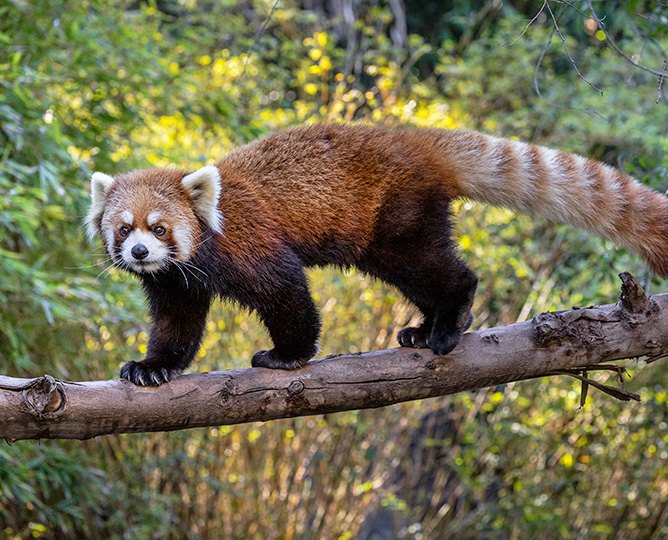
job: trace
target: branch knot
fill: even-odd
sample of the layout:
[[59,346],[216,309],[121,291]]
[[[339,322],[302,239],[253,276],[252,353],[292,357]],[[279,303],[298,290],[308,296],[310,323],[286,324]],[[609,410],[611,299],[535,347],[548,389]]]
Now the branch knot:
[[304,383],[298,380],[293,380],[288,387],[288,391],[291,396],[293,396],[301,393],[304,391],[305,387]]
[[31,414],[39,418],[50,418],[63,413],[66,400],[65,393],[61,382],[49,375],[44,375],[44,377],[36,379],[31,385],[22,392],[23,402]]

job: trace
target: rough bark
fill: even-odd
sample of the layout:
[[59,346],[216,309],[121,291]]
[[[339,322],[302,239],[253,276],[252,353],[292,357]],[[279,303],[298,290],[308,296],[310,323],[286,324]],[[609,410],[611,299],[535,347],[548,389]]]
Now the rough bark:
[[[567,374],[582,379],[584,392],[590,384],[622,399],[638,399],[634,394],[601,385],[587,378],[586,369],[602,362],[646,356],[654,360],[668,355],[668,293],[647,297],[631,274],[622,274],[622,293],[617,304],[582,308],[540,314],[530,321],[466,334],[457,348],[447,356],[439,357],[424,349],[398,348],[359,354],[334,356],[312,361],[304,368],[291,372],[254,368],[185,375],[158,388],[138,387],[125,380],[81,382],[59,381],[47,375],[34,379],[0,378],[0,436],[10,442],[22,439],[57,438],[85,439],[101,435],[131,432],[165,431],[206,426],[231,424],[384,406],[399,402],[450,394],[546,375]],[[611,369],[607,365],[595,369]]]

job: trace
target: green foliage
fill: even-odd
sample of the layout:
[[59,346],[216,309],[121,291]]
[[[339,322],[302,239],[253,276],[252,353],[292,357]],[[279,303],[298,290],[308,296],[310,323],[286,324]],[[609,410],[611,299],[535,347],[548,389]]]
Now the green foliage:
[[[410,34],[405,47],[397,49],[392,39],[393,14],[388,3],[364,2],[352,27],[355,47],[346,47],[341,20],[323,18],[293,2],[281,2],[263,36],[247,55],[274,2],[142,2],[94,0],[12,3],[0,10],[0,373],[17,376],[53,375],[77,380],[114,377],[124,361],[140,359],[147,343],[147,324],[140,288],[129,278],[107,266],[105,254],[85,242],[80,224],[88,203],[88,178],[94,169],[112,174],[140,166],[196,167],[274,128],[319,121],[353,121],[440,127],[468,127],[556,146],[618,164],[660,191],[668,188],[666,102],[656,103],[656,79],[619,60],[572,10],[560,19],[568,47],[584,76],[605,91],[602,97],[575,74],[558,37],[552,36],[537,79],[545,99],[574,108],[558,109],[538,99],[533,86],[534,68],[551,31],[550,20],[537,23],[511,46],[543,2],[434,3],[434,9],[407,2]],[[176,433],[111,437],[82,443],[55,441],[0,447],[0,533],[8,538],[397,538],[666,537],[668,382],[664,369],[637,362],[629,385],[644,398],[641,404],[618,403],[593,391],[580,411],[578,383],[554,378],[382,409]],[[629,270],[646,279],[647,272],[637,258],[587,233],[475,204],[456,204],[460,250],[480,276],[475,329],[513,322],[546,310],[615,300],[618,271]],[[355,272],[312,271],[311,286],[324,318],[323,354],[393,347],[397,331],[416,317],[413,309],[392,289]],[[242,367],[269,340],[256,320],[225,304],[214,308],[196,370]],[[619,44],[651,66],[663,65],[657,48],[668,44],[660,26],[634,17],[646,3],[628,2],[597,7]],[[655,40],[644,52],[643,33]]]

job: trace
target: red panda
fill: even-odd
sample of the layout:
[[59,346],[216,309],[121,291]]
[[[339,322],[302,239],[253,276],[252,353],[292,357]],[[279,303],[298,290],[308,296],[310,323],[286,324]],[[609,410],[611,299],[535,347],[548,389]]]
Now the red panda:
[[200,346],[211,300],[219,295],[257,312],[269,332],[275,348],[254,354],[251,365],[281,369],[298,369],[314,356],[320,328],[319,316],[311,297],[303,268],[320,265],[353,266],[398,288],[425,316],[421,326],[400,331],[397,339],[402,346],[428,348],[440,356],[451,352],[471,323],[471,308],[478,278],[458,256],[451,236],[450,203],[454,198],[469,198],[589,229],[640,254],[655,272],[668,278],[668,200],[615,169],[577,155],[464,130],[407,129],[319,125],[278,132],[234,150],[216,164],[192,172],[154,169],[137,170],[114,177],[95,172],[91,180],[92,203],[85,222],[89,236],[100,235],[114,264],[138,276],[147,295],[153,322],[145,360],[124,365],[120,376],[138,385],[157,386],[179,375],[191,363]]

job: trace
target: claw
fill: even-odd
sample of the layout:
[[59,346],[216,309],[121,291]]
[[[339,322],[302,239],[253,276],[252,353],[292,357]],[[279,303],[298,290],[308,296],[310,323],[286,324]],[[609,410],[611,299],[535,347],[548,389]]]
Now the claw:
[[156,365],[147,364],[143,362],[129,362],[121,368],[120,377],[129,381],[138,386],[150,386],[155,387],[160,386],[179,376],[183,370],[176,368],[167,368]]

